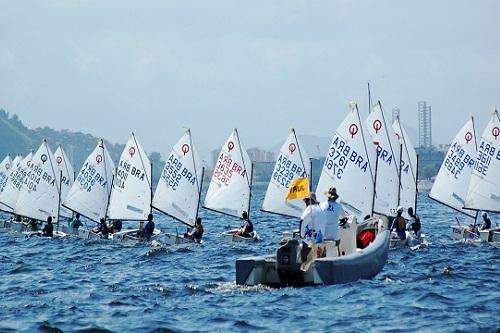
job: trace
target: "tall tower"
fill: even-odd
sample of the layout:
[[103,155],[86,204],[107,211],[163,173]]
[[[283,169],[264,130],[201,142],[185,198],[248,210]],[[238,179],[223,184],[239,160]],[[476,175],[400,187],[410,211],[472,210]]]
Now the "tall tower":
[[400,114],[400,109],[398,108],[393,108],[392,111],[392,123],[391,123],[392,125],[399,116]]
[[430,148],[432,145],[432,139],[431,116],[431,106],[427,105],[426,101],[419,101],[418,104],[419,131],[419,146],[422,148]]

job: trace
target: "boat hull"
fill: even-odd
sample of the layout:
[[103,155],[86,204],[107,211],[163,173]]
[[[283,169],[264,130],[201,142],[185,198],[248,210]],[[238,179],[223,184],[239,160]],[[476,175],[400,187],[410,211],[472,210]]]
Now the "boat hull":
[[201,243],[202,241],[203,240],[197,241],[186,238],[181,234],[168,233],[164,233],[164,237],[163,238],[166,245],[186,244],[197,243]]
[[222,233],[223,240],[229,242],[235,242],[250,243],[255,242],[260,240],[260,238],[258,234],[254,231],[252,233],[252,237],[245,237],[237,235],[235,235],[236,232],[240,230],[241,229],[232,229],[234,230],[229,230]]
[[390,248],[391,250],[409,247],[410,248],[421,247],[421,246],[425,247],[429,244],[426,235],[422,234],[418,237],[411,232],[406,231],[406,238],[403,240],[400,239],[396,232],[393,231],[391,234],[390,243]]

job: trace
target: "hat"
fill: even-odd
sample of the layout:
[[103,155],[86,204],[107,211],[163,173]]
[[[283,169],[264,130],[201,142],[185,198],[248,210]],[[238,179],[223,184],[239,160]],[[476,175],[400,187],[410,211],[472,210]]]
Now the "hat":
[[326,194],[327,194],[327,198],[330,200],[331,199],[335,200],[336,199],[339,197],[336,191],[336,188],[335,187],[331,187]]
[[400,206],[397,208],[397,212],[399,213],[403,213],[404,210],[402,206]]

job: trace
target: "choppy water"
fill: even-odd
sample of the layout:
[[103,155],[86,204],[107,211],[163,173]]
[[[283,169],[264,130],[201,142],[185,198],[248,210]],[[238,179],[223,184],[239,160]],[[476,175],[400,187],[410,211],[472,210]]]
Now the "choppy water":
[[[457,216],[453,211],[430,200],[422,193],[419,198],[419,211],[425,232],[433,244],[427,249],[415,251],[405,250],[391,251],[384,270],[375,279],[340,285],[315,287],[272,289],[264,287],[243,287],[235,285],[235,259],[242,256],[272,253],[282,232],[297,226],[297,222],[258,212],[264,188],[256,188],[253,198],[252,220],[264,241],[254,244],[221,244],[219,235],[229,223],[236,227],[240,222],[202,210],[206,232],[205,244],[170,247],[152,254],[146,245],[127,247],[109,241],[72,239],[53,240],[17,237],[0,230],[0,332],[29,331],[55,332],[59,330],[89,332],[98,330],[152,332],[187,331],[197,332],[214,331],[323,331],[356,332],[373,331],[398,332],[433,331],[440,332],[494,332],[500,329],[500,246],[488,244],[454,244],[449,237],[449,226]],[[157,228],[184,231],[183,226],[156,214]]]

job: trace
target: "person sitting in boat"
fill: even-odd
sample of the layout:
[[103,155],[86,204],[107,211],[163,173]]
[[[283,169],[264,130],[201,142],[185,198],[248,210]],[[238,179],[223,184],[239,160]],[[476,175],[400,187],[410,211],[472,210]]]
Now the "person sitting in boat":
[[401,240],[405,240],[406,238],[406,223],[404,218],[402,215],[404,208],[400,206],[397,209],[397,216],[393,219],[390,230],[392,234],[393,229],[396,229],[397,234]]
[[410,220],[407,226],[407,227],[408,230],[412,230],[414,234],[418,237],[420,237],[421,231],[421,225],[419,216],[415,213],[414,212],[412,207],[409,207],[407,211],[410,217]]
[[249,238],[252,237],[252,234],[254,230],[252,222],[250,221],[248,217],[248,213],[245,211],[243,211],[242,214],[242,218],[245,222],[244,223],[241,227],[240,230],[236,231],[235,235],[236,235]]
[[[323,223],[321,223],[323,216],[321,209],[317,201],[315,193],[311,192],[308,198],[304,198],[304,203],[307,205],[301,217],[299,226],[300,232],[300,236],[303,238],[315,237],[316,232]],[[306,235],[306,230],[309,230],[308,235]]]
[[108,237],[109,232],[107,224],[105,223],[105,219],[103,218],[100,219],[100,224],[98,229],[97,229],[96,233],[101,233],[101,238],[107,239]]
[[53,231],[52,216],[49,216],[47,219],[47,223],[44,227],[42,231],[42,237],[53,237]]
[[74,217],[70,223],[70,227],[74,229],[78,229],[79,227],[83,226],[82,222],[80,220],[80,214],[78,213],[76,213],[75,218]]
[[113,220],[111,224],[108,226],[109,232],[113,234],[114,233],[121,231],[122,227],[122,221],[120,220]]
[[333,187],[328,190],[327,195],[327,201],[323,202],[319,205],[324,216],[324,222],[326,223],[324,227],[324,240],[335,240],[337,247],[340,243],[339,230],[339,219],[344,219],[346,215],[342,205],[336,200],[339,198],[335,187]]
[[481,230],[486,230],[491,229],[491,221],[486,212],[482,212],[483,222],[481,226]]
[[195,226],[193,227],[191,231],[184,234],[184,238],[199,242],[202,238],[204,230],[202,223],[202,221],[200,217],[198,217],[195,222]]
[[29,219],[29,220],[28,224],[32,232],[33,231],[37,231],[38,229],[37,221],[34,219]]
[[148,241],[150,240],[154,232],[155,226],[154,222],[153,221],[153,216],[150,212],[150,214],[148,214],[148,221],[143,230],[142,238],[144,238]]

